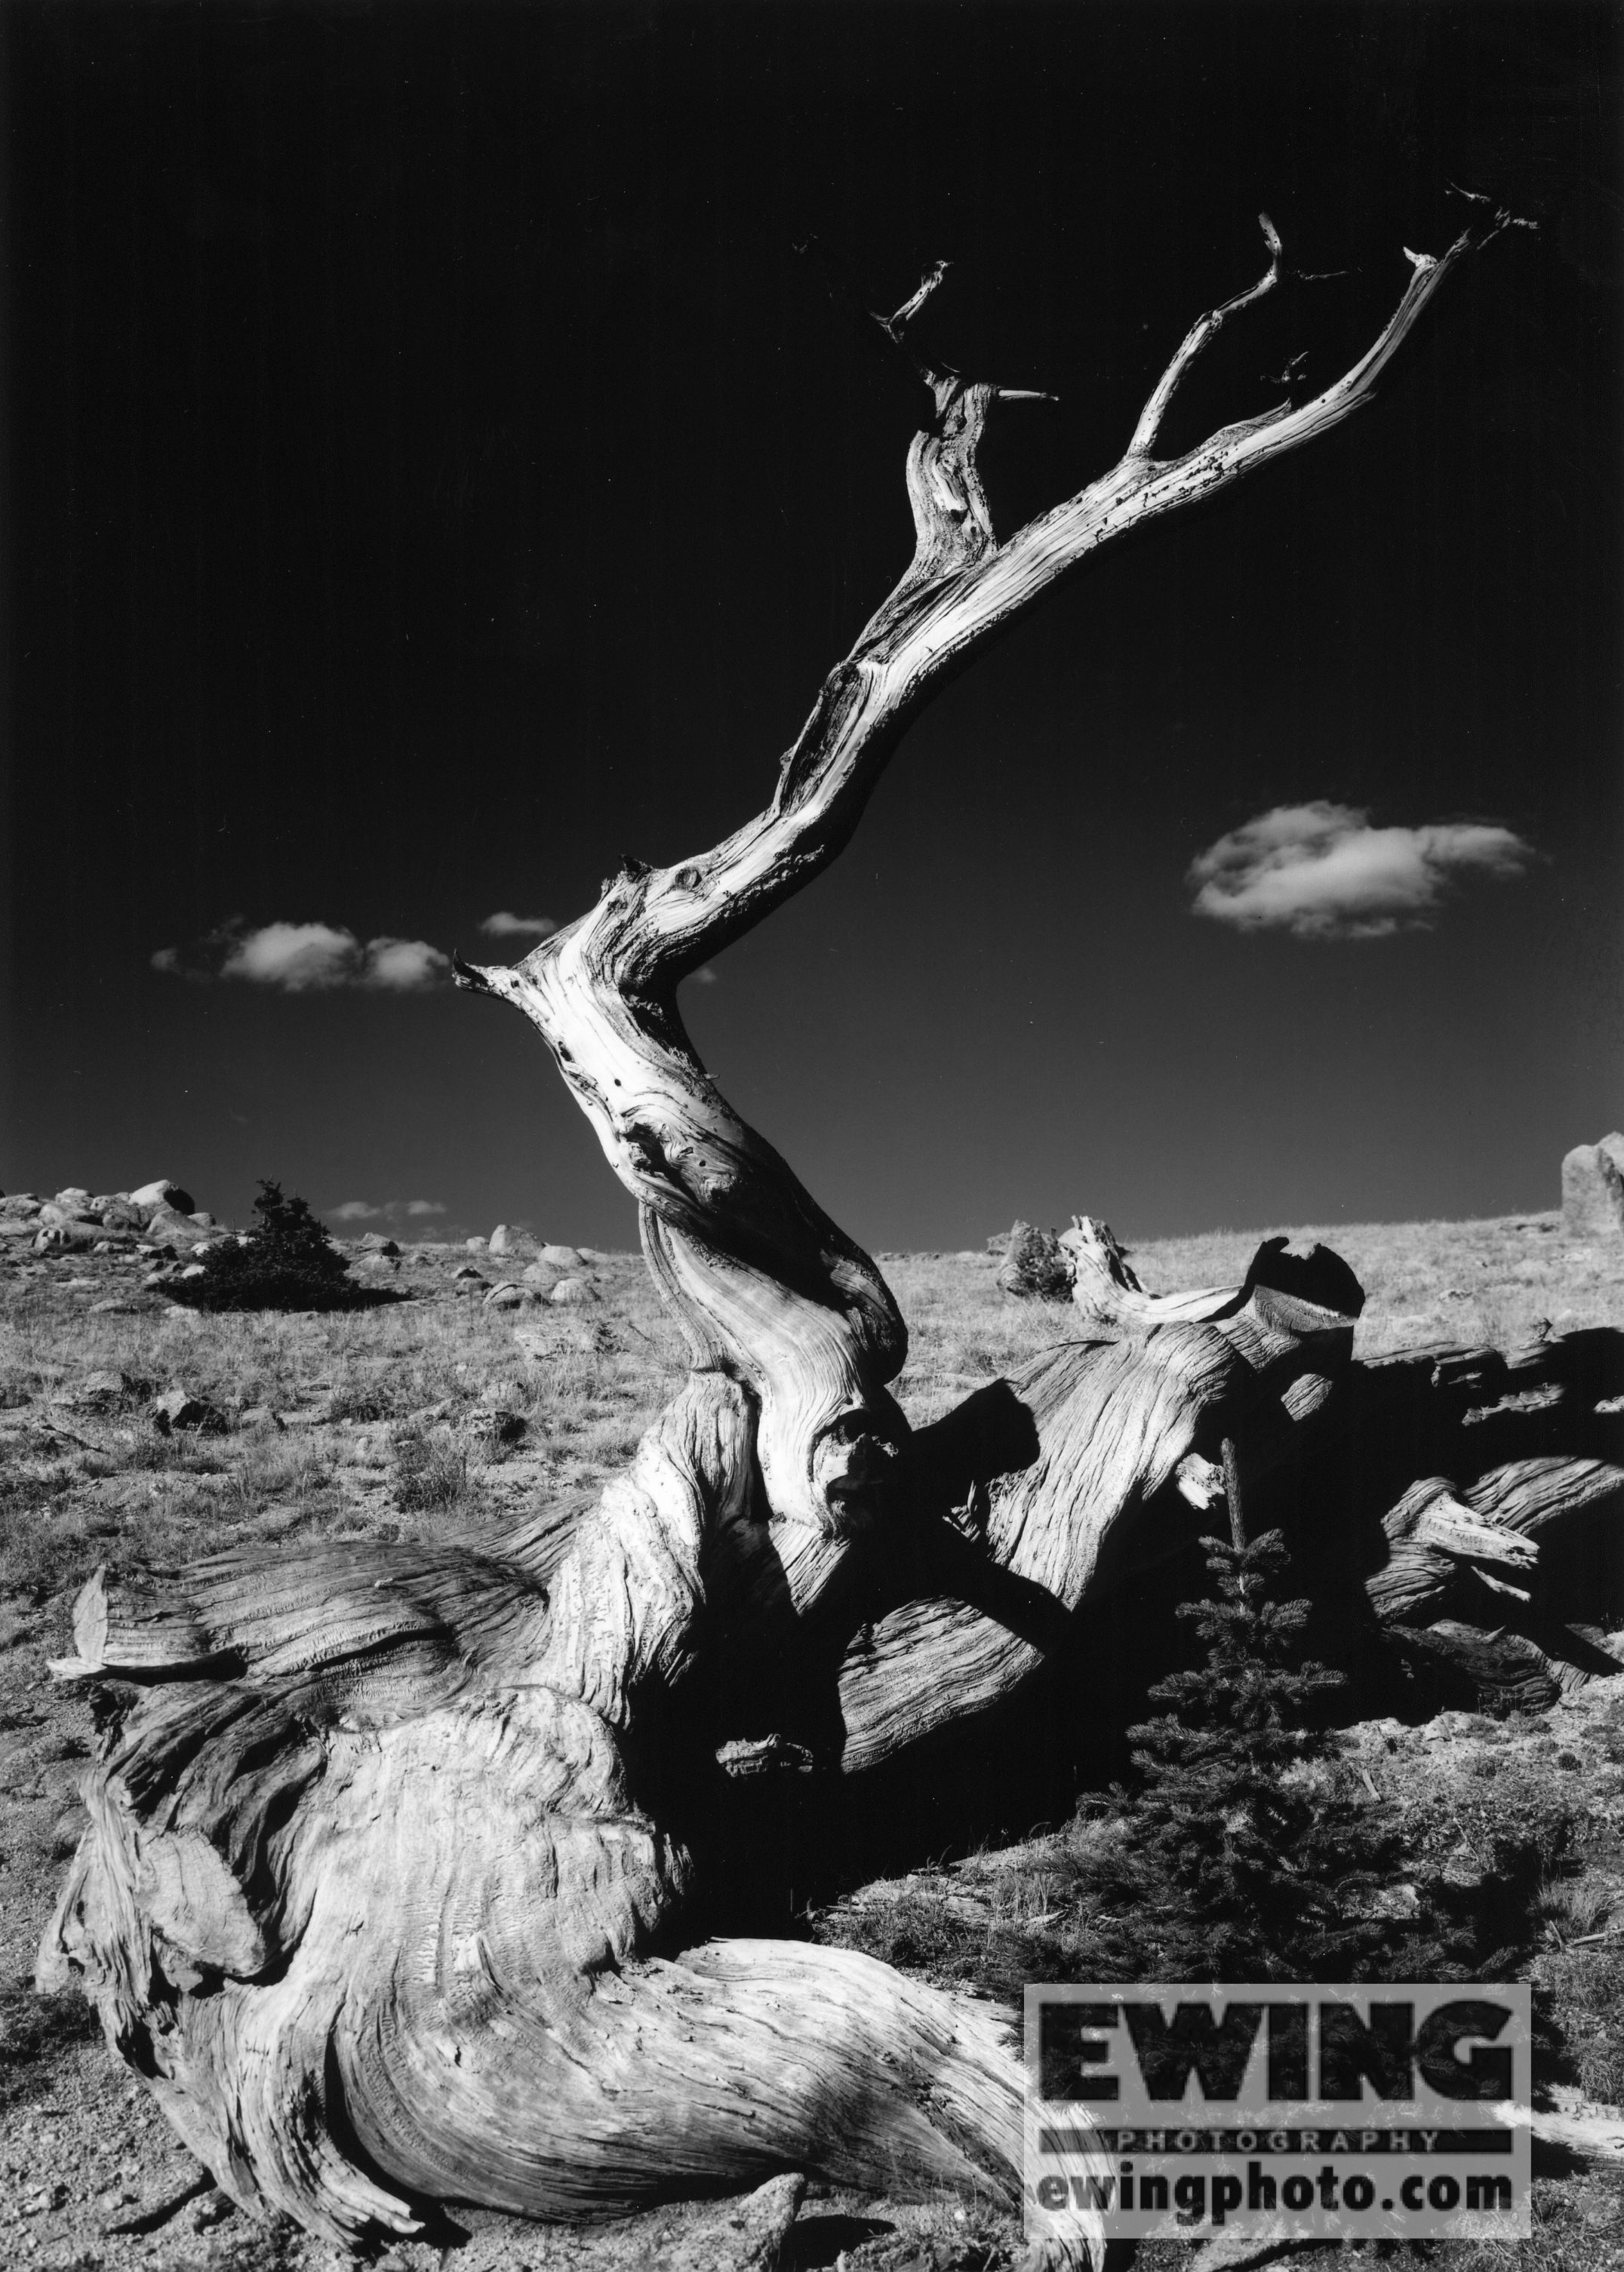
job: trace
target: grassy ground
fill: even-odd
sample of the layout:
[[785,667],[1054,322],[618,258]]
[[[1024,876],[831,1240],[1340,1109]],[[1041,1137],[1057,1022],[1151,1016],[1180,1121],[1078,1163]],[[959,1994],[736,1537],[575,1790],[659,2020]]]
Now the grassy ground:
[[[682,1354],[634,1255],[592,1263],[593,1299],[580,1309],[496,1312],[456,1285],[465,1251],[420,1249],[377,1274],[411,1300],[336,1317],[198,1317],[138,1288],[138,1270],[109,1256],[41,1261],[20,1241],[0,1250],[0,2234],[12,2261],[47,2267],[211,2266],[217,2272],[307,2272],[327,2255],[301,2237],[251,2227],[208,2192],[144,2231],[116,2229],[153,2217],[200,2175],[132,2079],[106,2057],[78,1999],[39,1999],[27,1984],[34,1949],[82,1820],[76,1790],[92,1745],[87,1708],[46,1679],[45,1657],[64,1651],[72,1595],[93,1568],[174,1564],[236,1543],[336,1536],[434,1536],[502,1520],[554,1493],[597,1484],[621,1463],[680,1375]],[[1530,1954],[1560,2037],[1553,2073],[1570,2095],[1624,2099],[1624,1707],[1599,1687],[1536,1722],[1359,1731],[1366,1771],[1400,1788],[1441,1835],[1481,1845],[1513,1790],[1538,1795],[1553,1854]],[[1565,1247],[1550,1216],[1486,1222],[1321,1230],[1361,1274],[1371,1300],[1358,1338],[1366,1354],[1427,1340],[1518,1342],[1552,1323],[1624,1325],[1624,1274],[1616,1258]],[[1109,1895],[1109,1827],[1098,1814],[1053,1839],[862,1896],[816,1925],[932,1976],[1004,1984],[1085,1962],[1087,1918]],[[1000,1297],[989,1254],[882,1257],[913,1334],[901,1401],[922,1422],[1069,1331],[1069,1312]],[[809,2202],[797,2228],[799,2263],[979,2272],[1011,2260],[1012,2230],[989,2209],[914,2210],[827,2196]],[[587,2238],[482,2219],[460,2260],[464,2270],[727,2262],[728,2233],[714,2210],[680,2208]],[[1541,2179],[1538,2238],[1501,2255],[1555,2272],[1624,2267],[1624,2205],[1614,2179],[1578,2164]],[[1260,1233],[1145,1244],[1132,1259],[1152,1289],[1238,1281]],[[153,1395],[176,1386],[208,1408],[209,1426],[162,1433],[148,1415]],[[438,2253],[413,2246],[392,2253],[401,2272],[430,2272]],[[1458,2249],[1451,2272],[1480,2272]]]

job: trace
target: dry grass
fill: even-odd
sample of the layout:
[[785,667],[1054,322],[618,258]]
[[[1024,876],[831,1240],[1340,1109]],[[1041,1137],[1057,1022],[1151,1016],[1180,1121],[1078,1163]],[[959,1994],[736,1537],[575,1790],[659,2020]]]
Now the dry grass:
[[[681,1377],[683,1353],[635,1255],[594,1265],[599,1300],[581,1312],[495,1312],[453,1288],[466,1252],[420,1250],[391,1282],[415,1298],[355,1314],[197,1317],[129,1292],[130,1271],[94,1257],[49,1265],[0,1252],[0,2061],[9,2062],[0,2186],[58,2186],[64,2202],[30,2223],[35,2264],[208,2266],[212,2272],[316,2272],[328,2256],[299,2238],[176,2221],[150,2240],[108,2236],[104,2184],[146,2203],[190,2168],[143,2094],[84,2037],[76,2006],[38,2009],[20,1987],[79,1822],[73,1790],[90,1740],[84,1705],[49,1688],[42,1659],[61,1648],[72,1594],[96,1564],[172,1566],[235,1543],[334,1536],[438,1536],[515,1516],[554,1495],[598,1485],[621,1465]],[[1553,1865],[1530,1921],[1535,1968],[1569,2085],[1596,2097],[1624,2097],[1624,1701],[1593,1692],[1507,1738],[1479,1723],[1403,1753],[1411,1801],[1493,1867],[1494,1823],[1511,1799],[1555,1807]],[[867,1893],[819,1927],[929,1974],[1008,1991],[1086,1954],[1116,1895],[1110,1817],[1098,1812],[1050,1840]],[[1435,1339],[1515,1344],[1551,1323],[1624,1325],[1624,1277],[1611,1257],[1565,1247],[1550,1216],[1482,1222],[1308,1229],[1349,1259],[1370,1296],[1358,1344],[1366,1354]],[[1069,1309],[1004,1297],[988,1253],[881,1257],[911,1330],[899,1395],[917,1424],[1074,1331]],[[823,2218],[858,2267],[1007,2265],[1016,2237],[998,2217],[915,2216],[854,2202]],[[1614,2179],[1577,2169],[1538,2186],[1536,2238],[1515,2259],[1539,2272],[1619,2272],[1624,2208]],[[1152,1289],[1238,1282],[1262,1232],[1224,1233],[1140,1246],[1134,1265]],[[637,2219],[621,2255],[539,2235],[519,2251],[493,2227],[458,2253],[468,2272],[516,2272],[529,2265],[646,2261]],[[178,1386],[221,1415],[218,1432],[162,1434],[148,1416],[152,1394]],[[1450,2272],[1497,2272],[1507,2250],[1447,2251]],[[94,1374],[123,1375],[128,1387],[87,1406],[81,1393]],[[432,2272],[438,2252],[401,2247],[389,2261]],[[514,1325],[543,1336],[527,1354]]]

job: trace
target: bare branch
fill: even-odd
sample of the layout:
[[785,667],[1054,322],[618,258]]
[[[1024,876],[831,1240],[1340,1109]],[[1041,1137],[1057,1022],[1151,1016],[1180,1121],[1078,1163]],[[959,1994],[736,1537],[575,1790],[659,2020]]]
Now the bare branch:
[[1126,454],[1128,459],[1149,457],[1167,412],[1183,377],[1231,317],[1260,301],[1275,288],[1283,272],[1283,247],[1277,232],[1268,213],[1260,213],[1259,220],[1270,257],[1268,269],[1256,284],[1199,319],[1186,335],[1143,408]]
[[943,273],[939,262],[894,316],[869,319],[932,392],[935,415],[912,441],[907,467],[917,542],[909,570],[825,683],[765,810],[711,850],[657,870],[627,861],[592,910],[509,969],[458,970],[524,1010],[543,1034],[617,1174],[642,1206],[645,1243],[658,1283],[683,1319],[698,1363],[723,1365],[760,1397],[759,1457],[772,1510],[823,1532],[845,1528],[872,1498],[906,1428],[884,1386],[902,1365],[907,1336],[888,1289],[873,1262],[821,1212],[778,1155],[737,1117],[693,1055],[675,1006],[677,984],[827,867],[850,838],[883,766],[915,715],[946,678],[1064,576],[1136,526],[1217,493],[1246,474],[1328,430],[1359,407],[1453,265],[1514,223],[1508,213],[1484,208],[1441,257],[1410,254],[1413,273],[1392,317],[1364,357],[1300,408],[1283,404],[1226,427],[1175,460],[1149,455],[1176,388],[1224,322],[1273,289],[1284,268],[1278,233],[1261,217],[1270,265],[1260,281],[1194,325],[1153,392],[1121,461],[1082,490],[998,543],[977,470],[977,449],[991,404],[1030,399],[916,358],[905,330]]
[[947,259],[939,258],[932,265],[912,295],[888,318],[875,318],[894,339],[898,337],[902,330],[917,313],[945,276],[950,265]]

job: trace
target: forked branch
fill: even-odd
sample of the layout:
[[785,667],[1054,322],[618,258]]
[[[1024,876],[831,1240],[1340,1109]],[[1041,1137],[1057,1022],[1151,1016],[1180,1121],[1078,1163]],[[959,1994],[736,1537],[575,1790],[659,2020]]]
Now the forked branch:
[[932,415],[909,447],[907,478],[916,520],[916,553],[900,582],[824,684],[766,809],[712,849],[661,868],[625,863],[594,908],[510,968],[458,969],[460,979],[520,1006],[545,1035],[619,1178],[640,1201],[650,1266],[685,1325],[697,1361],[722,1365],[759,1398],[762,1476],[774,1513],[827,1530],[847,1528],[866,1506],[905,1431],[886,1388],[906,1353],[903,1326],[878,1268],[815,1205],[782,1160],[733,1113],[693,1053],[675,1006],[677,983],[821,871],[849,841],[884,765],[913,717],[949,676],[1064,576],[1135,527],[1222,491],[1252,471],[1328,432],[1359,407],[1452,268],[1516,221],[1477,197],[1469,225],[1441,257],[1410,253],[1411,280],[1381,335],[1351,369],[1299,407],[1284,404],[1224,428],[1176,459],[1152,455],[1177,388],[1220,329],[1276,288],[1285,260],[1276,230],[1262,220],[1270,265],[1261,280],[1193,325],[1156,384],[1119,463],[1073,497],[998,542],[976,466],[979,439],[994,401],[1029,397],[970,380],[916,351],[910,327],[943,273],[939,263],[879,330],[930,392]]

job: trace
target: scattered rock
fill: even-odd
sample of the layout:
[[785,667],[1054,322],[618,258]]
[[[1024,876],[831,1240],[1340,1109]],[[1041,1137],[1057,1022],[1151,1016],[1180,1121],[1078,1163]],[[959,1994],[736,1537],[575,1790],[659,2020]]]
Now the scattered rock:
[[197,1241],[198,1227],[190,1215],[175,1209],[161,1206],[155,1207],[145,1227],[145,1239],[154,1244],[168,1244],[189,1252]]
[[1020,1297],[1070,1302],[1073,1287],[1073,1265],[1053,1230],[1045,1231],[1018,1220],[1007,1237],[1004,1259],[997,1274],[996,1283],[1003,1291]]
[[509,1310],[523,1307],[527,1298],[525,1290],[515,1282],[509,1281],[493,1286],[484,1297],[484,1306]]
[[474,1236],[467,1238],[463,1244],[469,1252],[483,1252],[488,1251],[488,1241],[481,1237]]
[[1598,1144],[1575,1147],[1562,1161],[1562,1231],[1568,1239],[1615,1241],[1624,1237],[1624,1135],[1616,1132],[1603,1138]]
[[533,1362],[546,1362],[566,1352],[591,1346],[590,1330],[586,1320],[558,1316],[545,1321],[520,1323],[513,1329],[513,1340],[523,1355]]
[[140,1313],[141,1305],[136,1303],[117,1298],[107,1298],[90,1304],[87,1314],[137,1315]]
[[551,1303],[559,1306],[576,1306],[587,1304],[599,1299],[596,1291],[587,1280],[577,1277],[564,1277],[555,1284],[549,1297]]
[[521,1274],[521,1282],[545,1294],[549,1293],[563,1274],[558,1266],[537,1260],[529,1264]]
[[53,1221],[45,1222],[34,1239],[34,1250],[43,1253],[88,1251],[95,1244],[101,1235],[101,1225],[74,1222]]
[[180,1430],[213,1433],[221,1431],[227,1424],[220,1413],[204,1401],[176,1387],[155,1398],[148,1409],[149,1416],[161,1433]]
[[400,1252],[399,1244],[385,1234],[370,1233],[363,1235],[360,1242],[363,1248],[374,1254],[389,1257],[398,1256]]
[[473,1265],[463,1265],[453,1273],[453,1282],[475,1282],[482,1284],[488,1282],[481,1273]]
[[152,1386],[121,1371],[105,1370],[94,1372],[72,1389],[51,1401],[69,1408],[89,1411],[106,1411],[146,1394]]
[[133,1205],[150,1207],[165,1207],[183,1214],[190,1214],[195,1205],[194,1199],[181,1187],[167,1179],[159,1178],[120,1196]]
[[539,1250],[538,1261],[567,1270],[579,1268],[586,1259],[579,1250],[572,1246],[545,1243]]
[[237,1415],[237,1424],[240,1429],[266,1427],[280,1432],[283,1426],[282,1421],[272,1408],[261,1404],[243,1407]]
[[55,1204],[73,1214],[88,1214],[92,1207],[92,1194],[82,1187],[66,1187],[55,1195]]

